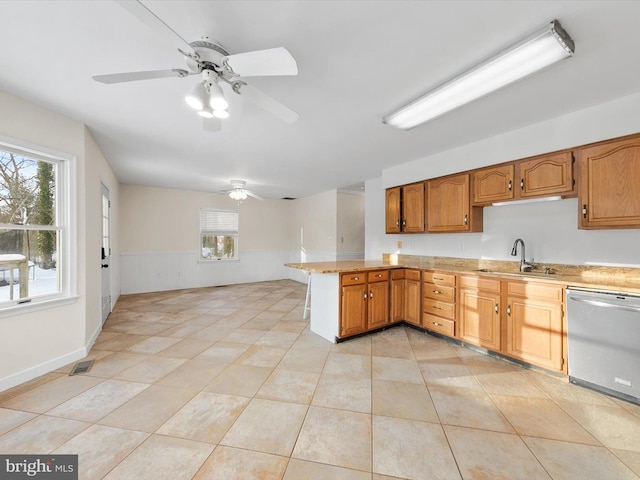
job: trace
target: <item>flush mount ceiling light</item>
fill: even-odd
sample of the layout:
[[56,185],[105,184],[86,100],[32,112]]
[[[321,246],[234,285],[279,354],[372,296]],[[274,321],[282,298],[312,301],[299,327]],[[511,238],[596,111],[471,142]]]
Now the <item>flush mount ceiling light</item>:
[[394,127],[407,130],[440,116],[463,105],[525,77],[573,55],[574,51],[574,43],[557,20],[553,20],[548,25],[492,57],[396,111],[384,117],[382,122]]

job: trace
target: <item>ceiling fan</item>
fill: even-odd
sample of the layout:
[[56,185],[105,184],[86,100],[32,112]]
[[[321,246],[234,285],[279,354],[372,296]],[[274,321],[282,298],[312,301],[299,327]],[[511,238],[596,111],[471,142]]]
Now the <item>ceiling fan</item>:
[[259,200],[263,200],[263,198],[250,191],[245,188],[246,182],[242,180],[232,180],[230,181],[232,188],[231,190],[227,190],[222,192],[227,194],[233,199],[239,201],[245,200],[248,196]]
[[298,75],[297,63],[289,51],[281,47],[235,54],[231,54],[221,46],[205,37],[190,43],[185,40],[138,0],[113,0],[167,41],[172,43],[183,56],[186,64],[186,68],[173,68],[165,70],[143,71],[97,75],[91,76],[95,81],[107,84],[172,77],[185,77],[199,74],[202,78],[185,98],[186,102],[205,119],[204,128],[210,131],[220,130],[220,120],[228,117],[228,105],[220,84],[226,84],[233,93],[240,95],[264,109],[287,123],[295,122],[299,115],[293,110],[240,79],[244,77],[284,75]]

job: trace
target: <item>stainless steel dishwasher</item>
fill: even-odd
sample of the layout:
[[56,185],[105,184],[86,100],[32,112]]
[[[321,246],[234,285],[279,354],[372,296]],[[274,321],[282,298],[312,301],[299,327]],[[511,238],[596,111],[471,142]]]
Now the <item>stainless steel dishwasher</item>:
[[640,405],[640,296],[626,293],[602,292],[585,289],[569,288],[567,292],[567,323],[568,369],[570,381]]

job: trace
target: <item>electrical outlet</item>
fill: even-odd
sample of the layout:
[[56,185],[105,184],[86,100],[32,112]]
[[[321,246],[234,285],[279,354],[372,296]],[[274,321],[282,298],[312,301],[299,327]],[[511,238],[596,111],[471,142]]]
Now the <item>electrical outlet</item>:
[[459,243],[459,251],[464,251],[464,243]]
[[397,248],[400,248],[398,249],[402,248],[402,241],[398,240],[400,241],[397,241]]

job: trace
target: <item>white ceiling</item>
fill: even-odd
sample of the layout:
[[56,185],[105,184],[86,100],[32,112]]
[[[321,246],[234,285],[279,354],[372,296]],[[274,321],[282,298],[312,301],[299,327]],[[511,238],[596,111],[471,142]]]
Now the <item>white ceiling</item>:
[[[300,113],[299,122],[289,125],[229,92],[231,117],[217,134],[201,130],[201,119],[184,103],[184,97],[199,77],[173,78],[109,85],[94,82],[90,75],[145,70],[183,68],[182,56],[113,1],[0,1],[0,88],[87,124],[121,182],[216,192],[228,188],[230,179],[246,179],[248,188],[268,198],[298,197],[378,177],[385,168],[640,91],[640,1],[265,1],[144,1],[147,6],[189,42],[207,34],[233,53],[285,46],[298,61],[299,76],[251,78],[246,81]],[[576,56],[536,75],[408,132],[381,124],[382,116],[556,18],[576,42]]]

